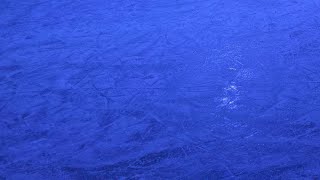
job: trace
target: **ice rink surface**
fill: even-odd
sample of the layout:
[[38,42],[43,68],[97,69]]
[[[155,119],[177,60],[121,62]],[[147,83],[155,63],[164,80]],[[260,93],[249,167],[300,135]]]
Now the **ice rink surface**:
[[20,180],[109,179],[312,179],[320,178],[320,0],[113,0],[0,0],[0,179]]

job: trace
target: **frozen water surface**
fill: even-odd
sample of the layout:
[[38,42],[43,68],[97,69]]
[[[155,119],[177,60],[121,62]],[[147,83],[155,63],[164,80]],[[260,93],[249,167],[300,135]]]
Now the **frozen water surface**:
[[178,179],[318,179],[320,171],[320,0],[223,0],[115,0],[111,1],[99,0],[84,1],[76,0],[24,0],[0,0],[0,179]]

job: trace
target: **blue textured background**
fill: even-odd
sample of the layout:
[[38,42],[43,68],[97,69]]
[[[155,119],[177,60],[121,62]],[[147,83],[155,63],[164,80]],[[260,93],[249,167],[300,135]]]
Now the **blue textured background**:
[[320,173],[320,0],[89,0],[0,0],[0,179],[20,179],[24,180],[51,179],[271,179],[317,179]]

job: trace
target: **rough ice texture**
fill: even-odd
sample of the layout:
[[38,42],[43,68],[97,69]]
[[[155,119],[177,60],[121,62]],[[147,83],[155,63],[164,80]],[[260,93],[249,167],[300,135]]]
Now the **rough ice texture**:
[[89,0],[0,0],[0,179],[178,179],[308,179],[317,178],[320,172],[320,0],[314,0]]

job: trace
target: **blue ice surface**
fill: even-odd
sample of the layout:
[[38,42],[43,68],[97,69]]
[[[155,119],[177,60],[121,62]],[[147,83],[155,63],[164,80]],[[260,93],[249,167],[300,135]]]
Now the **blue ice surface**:
[[89,0],[0,0],[0,179],[44,180],[83,179],[243,179],[316,179],[320,177],[320,6],[320,0]]

